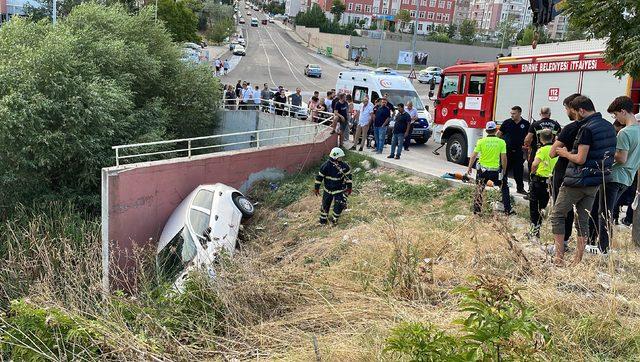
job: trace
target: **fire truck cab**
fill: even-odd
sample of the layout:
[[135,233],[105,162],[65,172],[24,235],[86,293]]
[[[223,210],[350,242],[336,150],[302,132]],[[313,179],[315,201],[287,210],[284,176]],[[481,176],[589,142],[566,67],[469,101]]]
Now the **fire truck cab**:
[[[606,109],[615,96],[630,95],[637,106],[640,99],[640,83],[627,76],[615,77],[617,68],[606,63],[603,58],[604,40],[592,40],[538,45],[536,50],[529,46],[512,48],[512,56],[500,58],[496,62],[484,63],[458,64],[444,69],[441,84],[435,100],[434,141],[446,146],[446,156],[448,161],[466,165],[478,139],[482,137],[486,122],[495,121],[500,124],[509,117],[511,108],[517,105],[523,109],[522,117],[530,121],[537,119],[540,108],[546,106],[551,107],[552,117],[563,125],[569,123],[562,102],[568,96],[574,93],[580,93],[590,97],[598,110],[606,117]],[[430,91],[430,99],[434,96]]]

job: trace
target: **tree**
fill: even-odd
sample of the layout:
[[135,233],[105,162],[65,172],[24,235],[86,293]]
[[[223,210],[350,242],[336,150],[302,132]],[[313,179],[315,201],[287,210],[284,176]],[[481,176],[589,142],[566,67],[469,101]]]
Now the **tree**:
[[518,32],[517,26],[516,25],[517,21],[513,15],[509,15],[505,20],[500,23],[498,28],[499,32],[499,37],[501,44],[501,48],[509,47],[516,36]]
[[207,0],[203,6],[200,14],[201,22],[203,22],[200,27],[205,33],[206,38],[215,43],[221,43],[224,39],[232,34],[235,30],[235,26],[233,18],[234,11],[232,6],[224,4],[220,4],[217,0]]
[[0,199],[3,207],[10,209],[18,203],[29,205],[35,201],[52,200],[69,200],[95,211],[99,206],[100,168],[113,164],[112,145],[210,134],[215,125],[220,96],[219,82],[213,77],[209,66],[193,66],[179,61],[180,52],[161,23],[154,21],[153,7],[143,8],[138,15],[130,15],[123,6],[106,7],[95,3],[79,4],[53,28],[48,22],[32,22],[27,19],[16,18],[0,27],[0,51],[3,61],[0,72],[0,150],[11,150],[0,157]]
[[305,12],[301,12],[296,15],[295,22],[296,25],[300,25],[308,27],[314,27],[318,28],[322,25],[328,21],[322,9],[318,5],[314,3],[311,8]]
[[570,20],[567,26],[567,30],[565,34],[564,39],[566,41],[583,40],[587,38],[587,35],[585,31],[576,28],[576,27]]
[[[532,45],[535,37],[536,28],[532,25],[530,25],[519,32],[517,36],[517,44],[521,46],[528,45]],[[537,44],[543,44],[549,42],[549,36],[544,30],[540,30],[538,34]]]
[[638,29],[640,29],[640,2],[624,0],[609,0],[603,8],[603,1],[589,0],[566,0],[564,4],[565,15],[569,16],[570,24],[578,31],[586,32],[589,38],[607,38],[605,56],[608,63],[621,65],[618,74],[628,74],[637,79],[640,75],[640,38],[638,38]]
[[461,37],[462,41],[467,44],[471,44],[473,43],[476,32],[476,22],[469,19],[466,19],[461,23],[459,32]]
[[192,10],[187,5],[184,1],[164,0],[158,0],[158,18],[162,20],[170,33],[175,42],[185,42],[183,41],[197,42],[200,40],[197,34],[198,24],[198,18]]
[[396,14],[395,19],[395,20],[400,22],[400,29],[404,29],[408,23],[412,21],[412,19],[409,10],[403,9]]
[[458,32],[457,26],[454,24],[450,24],[447,29],[447,34],[448,38],[453,39],[457,34],[457,30]]
[[330,12],[334,15],[333,21],[335,22],[339,22],[343,13],[345,12],[346,8],[346,6],[342,0],[333,0]]

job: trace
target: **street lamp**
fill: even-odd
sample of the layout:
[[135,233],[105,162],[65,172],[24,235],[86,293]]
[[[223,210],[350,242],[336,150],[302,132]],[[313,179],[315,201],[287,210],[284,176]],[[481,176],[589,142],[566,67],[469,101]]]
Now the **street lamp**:
[[55,25],[57,20],[57,0],[52,0],[52,24]]

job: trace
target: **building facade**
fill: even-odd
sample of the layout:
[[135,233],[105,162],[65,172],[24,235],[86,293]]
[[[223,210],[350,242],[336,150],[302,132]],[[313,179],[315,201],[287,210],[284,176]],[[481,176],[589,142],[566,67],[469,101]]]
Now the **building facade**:
[[471,0],[469,8],[469,19],[476,21],[477,29],[486,34],[494,34],[502,22],[511,19],[513,26],[519,31],[532,23],[533,16],[529,8],[529,0]]
[[546,26],[546,28],[549,34],[550,39],[557,40],[563,40],[565,37],[568,29],[568,25],[569,21],[567,16],[557,16],[554,20]]
[[417,32],[420,34],[425,34],[431,31],[438,25],[448,25],[452,23],[454,18],[456,0],[345,0],[346,10],[341,20],[342,23],[356,22],[364,20],[364,26],[367,27],[374,23],[380,28],[383,21],[395,21],[397,26],[401,25],[395,18],[399,11],[403,10],[407,10],[412,20],[401,30],[407,32],[411,31],[411,24],[417,20]]
[[24,15],[24,9],[27,4],[29,4],[29,0],[0,0],[0,23],[6,22],[13,16],[19,15]]
[[456,0],[455,5],[453,22],[456,26],[460,26],[464,20],[469,19],[470,7],[471,0]]

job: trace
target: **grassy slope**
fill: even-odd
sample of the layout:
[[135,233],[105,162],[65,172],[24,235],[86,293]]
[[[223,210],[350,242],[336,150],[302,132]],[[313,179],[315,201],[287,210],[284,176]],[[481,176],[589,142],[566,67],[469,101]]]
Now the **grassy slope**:
[[[628,233],[617,233],[614,244],[619,251],[606,262],[591,257],[575,268],[557,269],[543,252],[521,240],[528,221],[518,216],[508,222],[489,216],[478,218],[470,216],[472,188],[451,189],[440,180],[430,181],[387,170],[355,171],[355,190],[338,228],[317,226],[320,199],[311,194],[315,170],[294,175],[277,183],[277,190],[264,183],[251,193],[258,203],[257,213],[242,231],[242,252],[224,263],[213,286],[200,280],[183,295],[170,298],[153,277],[151,257],[141,257],[138,293],[131,298],[117,293],[103,300],[100,294],[100,249],[98,225],[62,208],[45,211],[45,215],[25,213],[24,219],[0,225],[3,261],[0,265],[0,310],[7,308],[7,300],[26,295],[28,305],[46,310],[58,309],[70,316],[69,329],[91,331],[91,337],[76,343],[88,354],[77,356],[74,343],[56,337],[59,332],[45,311],[37,324],[26,306],[26,319],[6,322],[13,312],[0,317],[0,335],[8,330],[30,348],[39,356],[56,354],[61,350],[78,359],[149,360],[151,356],[169,360],[216,360],[223,356],[244,359],[315,360],[314,337],[323,360],[340,361],[394,360],[382,352],[389,330],[401,321],[433,322],[441,328],[456,329],[451,322],[458,317],[457,298],[450,291],[473,274],[487,274],[507,279],[510,285],[526,288],[522,294],[537,310],[537,317],[549,326],[554,344],[543,357],[548,360],[637,360],[640,353],[640,287],[640,256],[631,248]],[[42,340],[50,336],[47,348],[35,339],[21,338],[36,330]],[[348,160],[354,169],[360,168],[361,156],[349,153]],[[433,271],[420,269],[424,257],[433,260]],[[544,226],[544,240],[550,240],[548,224]],[[519,215],[526,215],[526,210],[520,206]],[[453,220],[458,215],[466,216],[465,220]]]
[[[504,277],[513,285],[526,288],[523,294],[537,309],[539,318],[550,326],[554,343],[546,358],[580,360],[607,359],[631,360],[640,354],[638,267],[640,263],[637,252],[622,247],[620,253],[606,262],[591,257],[575,268],[558,269],[551,266],[550,259],[540,249],[522,241],[527,221],[520,216],[509,221],[489,216],[477,218],[470,216],[471,188],[452,189],[440,181],[430,181],[375,168],[369,172],[356,172],[354,192],[339,227],[317,227],[319,200],[310,193],[312,175],[307,173],[282,184],[277,191],[257,192],[255,196],[265,202],[247,230],[247,234],[256,236],[245,244],[245,253],[233,262],[249,273],[256,273],[252,279],[231,293],[240,300],[265,288],[282,300],[274,303],[271,315],[256,314],[256,318],[245,322],[236,332],[245,343],[271,357],[287,360],[314,360],[313,337],[317,338],[321,356],[330,360],[366,361],[389,358],[381,353],[389,329],[401,321],[432,321],[444,328],[453,328],[451,323],[457,316],[457,301],[448,293],[469,276],[479,273]],[[433,279],[418,270],[424,257],[434,260]],[[523,257],[510,248],[507,238],[521,239],[515,248],[523,250]],[[240,315],[252,314],[243,307],[231,312]],[[351,164],[357,169],[358,156],[350,155]],[[618,233],[616,238],[628,241],[628,233]],[[466,215],[464,221],[453,221],[455,215]],[[544,240],[551,240],[546,224]]]

